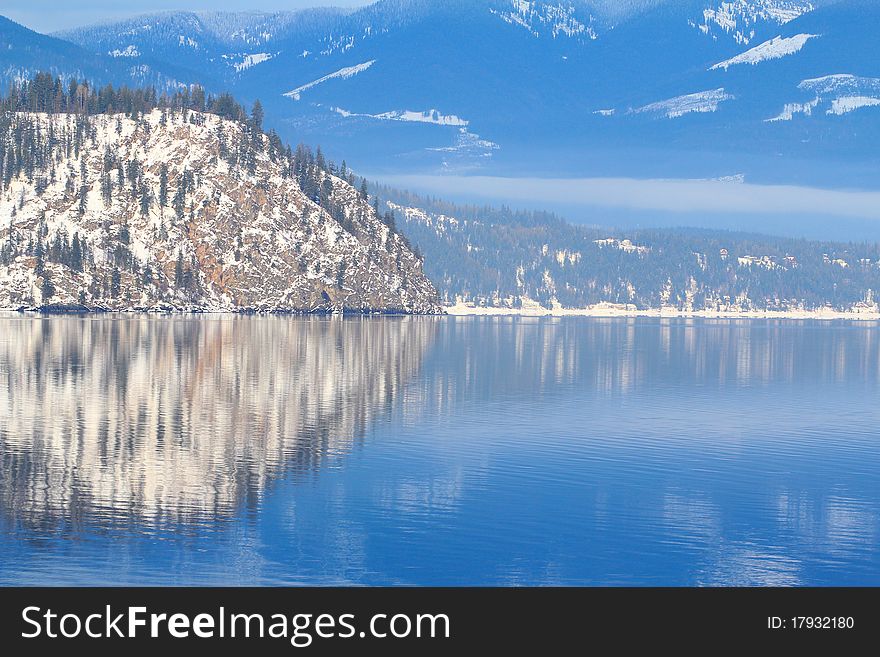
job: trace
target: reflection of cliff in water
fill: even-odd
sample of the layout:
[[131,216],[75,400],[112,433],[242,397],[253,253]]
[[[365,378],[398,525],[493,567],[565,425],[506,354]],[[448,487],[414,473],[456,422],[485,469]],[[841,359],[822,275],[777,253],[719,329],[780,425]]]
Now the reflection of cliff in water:
[[226,515],[259,498],[274,478],[319,469],[326,460],[347,453],[371,423],[399,403],[402,387],[418,372],[436,329],[436,321],[409,318],[341,319],[235,316],[218,318],[134,318],[102,317],[37,319],[30,317],[4,318],[0,335],[0,505],[6,518],[25,523],[131,518],[154,523],[192,521]]
[[292,318],[288,317],[57,317],[42,319],[15,315],[0,318],[0,517],[26,523],[133,518],[153,523],[193,521],[227,515],[259,499],[273,480],[318,470],[328,459],[346,454],[379,416],[407,423],[432,414],[453,418],[466,406],[478,409],[495,399],[518,396],[526,403],[536,395],[559,394],[572,387],[581,395],[618,396],[650,391],[674,395],[685,383],[708,387],[770,386],[782,382],[877,382],[880,371],[880,344],[874,323],[817,326],[810,322],[619,319]]

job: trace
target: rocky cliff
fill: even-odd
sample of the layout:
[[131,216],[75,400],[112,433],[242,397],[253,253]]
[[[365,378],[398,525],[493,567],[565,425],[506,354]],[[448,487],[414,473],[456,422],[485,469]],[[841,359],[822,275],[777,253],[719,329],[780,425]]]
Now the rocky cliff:
[[246,121],[229,120],[213,114],[183,110],[155,109],[146,113],[81,115],[69,113],[5,112],[0,118],[0,308],[80,306],[88,309],[301,312],[386,312],[431,313],[439,311],[436,291],[422,270],[422,262],[392,224],[379,216],[364,193],[352,187],[344,166],[339,169],[300,149],[296,154]]

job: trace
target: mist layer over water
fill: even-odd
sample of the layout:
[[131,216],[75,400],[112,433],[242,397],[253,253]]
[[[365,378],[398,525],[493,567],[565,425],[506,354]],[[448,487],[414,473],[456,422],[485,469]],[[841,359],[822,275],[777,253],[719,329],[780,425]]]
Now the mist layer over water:
[[575,223],[626,228],[675,228],[685,226],[707,229],[751,232],[830,241],[880,241],[880,223],[877,211],[880,193],[874,190],[834,189],[789,185],[765,185],[742,183],[735,176],[726,180],[676,180],[621,178],[538,178],[435,175],[387,175],[378,177],[386,184],[426,195],[438,195],[461,204],[511,205],[522,209],[554,212]]

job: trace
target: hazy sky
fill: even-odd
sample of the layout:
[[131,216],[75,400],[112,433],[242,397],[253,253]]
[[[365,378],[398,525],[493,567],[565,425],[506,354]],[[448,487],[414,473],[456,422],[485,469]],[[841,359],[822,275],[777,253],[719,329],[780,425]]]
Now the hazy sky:
[[369,0],[86,0],[0,0],[0,14],[39,32],[43,33],[146,13],[171,10],[259,10],[270,11],[321,6],[354,6],[370,4]]

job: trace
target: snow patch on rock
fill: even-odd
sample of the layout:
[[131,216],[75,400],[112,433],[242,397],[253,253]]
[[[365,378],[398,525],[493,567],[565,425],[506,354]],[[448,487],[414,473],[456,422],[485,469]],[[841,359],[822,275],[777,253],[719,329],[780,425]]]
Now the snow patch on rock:
[[812,115],[813,111],[821,107],[826,115],[841,116],[863,108],[880,106],[880,78],[861,77],[850,74],[834,74],[805,80],[798,85],[798,90],[812,94],[813,98],[805,102],[786,104],[779,116],[766,120],[770,122],[792,120],[795,114]]
[[252,54],[232,54],[222,55],[223,59],[228,61],[235,69],[239,73],[253,67],[271,60],[280,53],[254,53]]
[[778,36],[732,58],[714,65],[709,70],[722,69],[726,71],[731,66],[742,64],[756,65],[765,61],[781,58],[798,53],[810,39],[818,37],[820,35],[806,34],[799,34],[792,37],[785,38]]
[[123,49],[116,49],[108,52],[108,55],[115,58],[135,58],[140,57],[140,53],[135,45],[130,45]]
[[467,127],[470,122],[455,115],[445,115],[435,109],[423,111],[397,110],[377,114],[355,113],[338,107],[334,107],[333,111],[346,118],[355,117],[369,118],[378,120],[408,122],[425,123],[443,126]]
[[678,118],[691,113],[711,113],[717,111],[722,102],[732,100],[736,97],[726,92],[723,87],[718,89],[688,94],[649,104],[631,111],[637,114],[653,114],[662,115],[668,118]]
[[342,80],[351,78],[367,70],[376,63],[376,60],[371,60],[360,64],[343,68],[292,90],[282,95],[292,98],[297,101],[301,99],[301,94],[306,91],[331,80],[338,79]]
[[843,96],[832,101],[831,107],[827,110],[826,114],[835,115],[843,115],[861,108],[880,106],[880,98],[861,96]]

